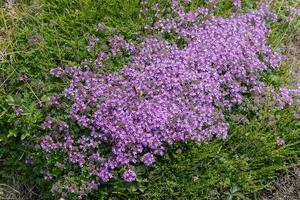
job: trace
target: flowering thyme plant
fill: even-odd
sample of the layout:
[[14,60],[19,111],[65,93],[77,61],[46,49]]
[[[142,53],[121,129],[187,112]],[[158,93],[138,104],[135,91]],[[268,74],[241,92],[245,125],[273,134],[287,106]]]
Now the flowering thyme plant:
[[[242,14],[233,14],[227,18],[214,16],[207,8],[200,8],[186,13],[183,6],[174,0],[172,4],[173,15],[166,18],[159,18],[153,25],[146,27],[154,32],[172,33],[185,42],[184,47],[179,48],[175,42],[171,42],[155,36],[141,38],[141,43],[136,46],[132,43],[126,41],[124,37],[119,35],[110,38],[109,43],[111,50],[107,52],[99,52],[95,60],[91,62],[84,62],[81,67],[57,68],[51,70],[52,75],[59,78],[70,78],[69,86],[60,94],[51,98],[48,102],[59,109],[68,110],[69,120],[57,120],[52,116],[48,116],[42,126],[47,133],[40,144],[48,160],[59,155],[64,160],[56,160],[47,173],[47,179],[54,181],[52,192],[65,196],[72,194],[82,198],[92,191],[100,187],[102,183],[107,182],[121,171],[121,177],[127,182],[135,181],[137,177],[134,167],[140,163],[149,166],[153,164],[157,156],[163,156],[167,147],[177,141],[207,141],[215,137],[223,140],[227,138],[228,125],[224,116],[224,112],[242,103],[244,94],[251,93],[259,93],[263,92],[264,84],[260,80],[260,73],[278,68],[281,56],[273,51],[267,43],[268,30],[266,24],[267,19],[275,20],[276,16],[269,12],[267,8],[263,6],[258,10]],[[105,61],[125,51],[130,57],[129,63],[118,72],[113,74],[98,73],[99,68],[105,66]],[[293,100],[289,90],[282,90],[279,95],[279,105],[291,104]],[[97,39],[93,37],[87,48],[91,52]],[[52,176],[50,172],[60,170],[61,177]],[[234,5],[239,8],[239,1],[234,1]],[[292,95],[300,96],[295,90]]]

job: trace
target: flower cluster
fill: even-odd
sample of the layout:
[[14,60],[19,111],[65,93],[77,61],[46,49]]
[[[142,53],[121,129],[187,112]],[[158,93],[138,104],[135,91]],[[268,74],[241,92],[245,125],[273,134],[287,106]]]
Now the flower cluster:
[[134,171],[130,169],[128,169],[128,170],[124,172],[122,176],[125,181],[127,182],[131,182],[135,180],[136,179],[136,175]]
[[24,73],[23,73],[15,79],[18,80],[16,81],[23,82],[28,80],[28,76]]
[[285,140],[279,137],[277,137],[276,140],[276,144],[279,146],[281,146],[285,145]]
[[300,9],[292,8],[290,8],[289,11],[290,14],[300,16]]
[[109,41],[111,48],[111,52],[113,56],[117,55],[121,50],[125,50],[132,54],[135,52],[135,47],[132,43],[126,42],[124,36],[120,35],[118,35],[110,38]]
[[242,5],[241,4],[241,0],[232,0],[234,7],[238,9],[241,9]]
[[89,36],[88,43],[88,45],[86,47],[87,50],[89,51],[93,50],[95,46],[99,40],[99,38],[93,36]]
[[[70,105],[69,113],[70,121],[78,125],[76,129],[71,129],[66,122],[52,120],[49,116],[41,126],[50,133],[41,141],[41,147],[48,157],[53,153],[58,152],[66,156],[66,161],[86,173],[84,178],[88,180],[82,185],[65,184],[64,190],[76,194],[80,197],[97,188],[100,183],[109,181],[116,173],[117,169],[125,168],[127,170],[121,175],[126,182],[133,182],[137,176],[133,168],[138,162],[150,167],[155,161],[155,157],[164,154],[167,146],[177,141],[207,141],[214,137],[224,140],[227,136],[228,125],[224,116],[224,112],[242,103],[244,94],[253,92],[258,94],[263,91],[263,83],[259,81],[261,72],[277,68],[281,59],[280,55],[273,52],[267,41],[268,30],[265,21],[267,17],[275,18],[264,8],[244,14],[234,14],[227,18],[211,16],[206,8],[199,8],[194,11],[185,12],[184,8],[174,0],[172,6],[174,13],[172,17],[160,19],[150,28],[154,31],[176,34],[185,41],[185,47],[179,48],[175,43],[154,36],[141,39],[141,43],[137,46],[127,42],[123,36],[115,36],[109,39],[110,52],[99,52],[92,68],[84,66],[80,67],[58,68],[51,70],[51,74],[57,77],[66,76],[71,78],[69,85],[58,98],[54,97],[50,99],[53,105],[62,109],[61,102]],[[112,74],[97,73],[94,69],[104,66],[104,60],[123,51],[129,52],[131,56],[129,63],[122,68],[119,72]],[[289,91],[283,90],[279,93],[285,103],[289,104],[292,100],[288,98]],[[88,46],[92,48],[97,40],[93,38]],[[53,191],[61,191],[56,189],[61,180],[54,185]],[[238,8],[240,1],[234,1]],[[81,129],[80,133],[75,131]]]
[[16,115],[16,116],[20,116],[21,114],[22,112],[23,114],[23,110],[22,107],[17,107],[14,111]]

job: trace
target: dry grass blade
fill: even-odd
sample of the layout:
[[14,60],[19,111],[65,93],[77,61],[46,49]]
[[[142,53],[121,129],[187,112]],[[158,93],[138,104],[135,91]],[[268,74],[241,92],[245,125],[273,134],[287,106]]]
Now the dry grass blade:
[[15,189],[12,187],[8,185],[4,184],[0,184],[0,200],[18,200],[20,196],[20,192]]
[[259,199],[262,200],[296,200],[300,199],[300,169],[298,168],[294,170],[285,175],[280,176],[275,182],[274,180],[273,186],[276,190],[275,192],[267,194],[267,193],[262,194]]

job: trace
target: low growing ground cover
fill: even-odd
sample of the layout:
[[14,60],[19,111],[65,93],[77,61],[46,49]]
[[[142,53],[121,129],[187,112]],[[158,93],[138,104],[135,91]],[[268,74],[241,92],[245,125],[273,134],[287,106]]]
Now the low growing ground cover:
[[270,181],[276,177],[275,173],[299,166],[299,89],[295,81],[291,81],[291,74],[296,68],[285,57],[285,51],[299,36],[299,13],[296,2],[274,1],[268,4],[255,1],[124,1],[96,1],[64,0],[60,1],[35,1],[6,3],[1,10],[2,40],[1,46],[3,57],[1,63],[1,148],[0,152],[1,178],[5,184],[11,185],[28,195],[21,198],[51,199],[63,197],[67,199],[194,199],[255,198],[259,191],[271,189]]

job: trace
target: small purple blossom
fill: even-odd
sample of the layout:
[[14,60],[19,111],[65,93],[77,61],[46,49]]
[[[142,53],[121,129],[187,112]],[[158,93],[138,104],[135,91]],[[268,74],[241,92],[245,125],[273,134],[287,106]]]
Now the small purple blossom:
[[141,161],[147,166],[148,166],[152,165],[155,161],[155,159],[153,155],[154,154],[148,153],[144,154],[141,158]]
[[263,83],[259,83],[259,85],[253,86],[253,88],[251,90],[252,93],[256,95],[262,95],[264,93],[265,89],[265,84]]
[[28,76],[24,73],[21,74],[21,75],[16,78],[16,80],[21,82],[24,81],[28,80]]
[[295,112],[294,115],[293,113],[294,118],[300,120],[300,113]]
[[49,97],[48,101],[50,105],[57,106],[61,105],[60,104],[59,99],[60,101],[60,97],[58,96],[52,96],[50,97]]
[[9,7],[13,6],[15,4],[15,0],[6,0],[6,5]]
[[103,52],[99,52],[97,55],[97,57],[94,63],[94,66],[98,67],[102,67],[104,62],[108,57],[108,55],[107,54]]
[[34,102],[36,103],[36,104],[39,108],[43,107],[44,104],[45,103],[39,100],[38,100]]
[[127,182],[131,182],[135,181],[136,177],[136,174],[133,170],[129,169],[127,170],[123,173],[122,178]]
[[100,39],[94,36],[89,36],[88,41],[88,45],[86,47],[87,50],[89,51],[93,50],[96,44],[97,44],[99,40]]
[[33,164],[33,160],[32,157],[28,157],[25,159],[25,163],[29,165],[32,165]]
[[291,96],[290,97],[290,92],[289,90],[285,88],[281,88],[280,91],[280,96],[282,97],[283,101],[289,105],[291,105],[293,102],[293,100]]
[[56,67],[58,68],[54,68],[50,70],[50,74],[53,76],[57,77],[57,78],[61,77],[64,73],[64,70],[60,67]]
[[91,161],[93,161],[101,163],[103,160],[103,159],[98,152],[97,153],[93,153],[91,156],[90,155],[88,159]]
[[50,173],[46,173],[46,175],[44,177],[45,180],[52,180],[53,178],[53,177]]
[[97,174],[97,175],[103,182],[107,182],[112,178],[112,174],[106,169],[104,169],[100,170]]
[[66,185],[65,187],[69,193],[78,193],[78,189],[76,185],[74,184],[70,184],[72,185]]
[[78,152],[76,152],[72,151],[74,152],[69,152],[68,157],[71,163],[78,163],[78,165],[82,168],[85,162],[85,156],[82,154]]
[[49,117],[47,117],[42,124],[42,129],[47,130],[45,129],[50,129],[52,126],[53,122],[51,118]]
[[118,36],[113,36],[109,39],[109,43],[111,47],[111,52],[113,56],[115,56],[123,50],[127,51],[128,53],[132,54],[136,51],[135,46],[131,43],[125,41],[124,36],[120,35],[116,35]]
[[66,132],[68,131],[69,126],[66,122],[62,121],[58,121],[57,124],[59,131]]
[[233,6],[238,9],[241,9],[242,8],[241,1],[242,0],[232,0]]
[[87,191],[89,192],[98,188],[99,184],[95,183],[95,181],[92,181],[88,183],[87,186]]
[[98,23],[96,29],[97,32],[102,33],[104,32],[105,27],[102,23]]
[[298,8],[299,9],[294,8],[290,8],[289,11],[290,14],[300,16],[300,9]]
[[61,147],[61,144],[59,143],[54,142],[53,138],[50,136],[45,136],[41,141],[40,145],[43,151],[47,152],[45,153],[49,153],[53,150],[57,149]]
[[281,146],[285,145],[285,140],[279,137],[277,137],[276,140],[276,144],[279,146]]
[[23,114],[23,110],[22,107],[17,107],[14,111],[16,115],[16,116],[20,116],[21,114],[22,112]]
[[220,0],[205,0],[205,3],[216,3]]

